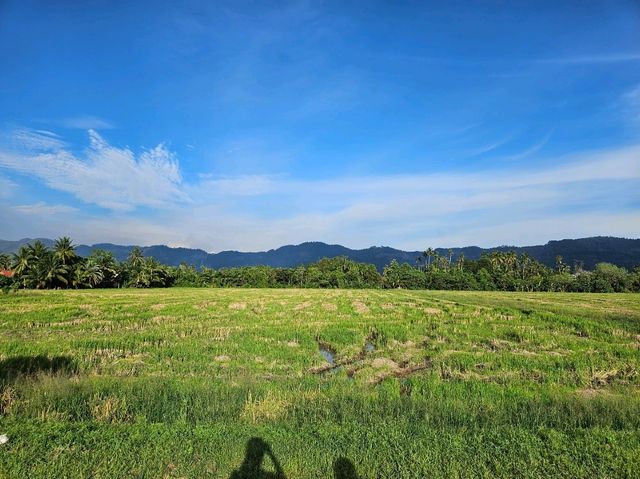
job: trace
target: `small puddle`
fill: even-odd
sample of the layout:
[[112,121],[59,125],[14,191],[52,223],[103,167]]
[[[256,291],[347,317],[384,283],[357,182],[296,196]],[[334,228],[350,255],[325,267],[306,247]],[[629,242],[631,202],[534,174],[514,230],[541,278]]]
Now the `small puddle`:
[[336,352],[329,344],[319,340],[317,340],[318,346],[319,351],[330,366],[335,366],[336,364],[334,356]]
[[330,351],[319,346],[319,350],[322,355],[327,362],[331,365],[335,365],[334,354]]

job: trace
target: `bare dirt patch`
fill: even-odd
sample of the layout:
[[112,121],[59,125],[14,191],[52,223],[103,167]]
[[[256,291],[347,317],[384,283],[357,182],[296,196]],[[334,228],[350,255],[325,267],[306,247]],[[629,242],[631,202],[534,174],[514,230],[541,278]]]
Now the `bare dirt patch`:
[[[168,315],[159,315],[152,317],[149,322],[158,323],[163,323],[172,321],[176,321],[178,319],[176,316]],[[146,326],[142,323],[141,328],[143,328]]]
[[546,351],[543,353],[549,356],[563,356],[566,354],[558,351]]
[[371,366],[376,369],[389,368],[395,370],[399,368],[398,364],[394,361],[388,358],[382,357],[377,357],[379,358],[375,358],[371,363]]
[[87,320],[82,318],[78,318],[72,320],[48,323],[48,326],[55,327],[61,327],[77,325],[82,324],[87,322]]
[[512,344],[508,341],[497,339],[493,339],[481,345],[486,349],[491,352],[495,352],[508,350],[512,349]]
[[369,312],[370,310],[368,306],[364,303],[361,301],[357,300],[352,302],[352,305],[355,311],[360,314],[365,314]]
[[336,304],[332,303],[322,303],[322,307],[327,311],[331,311],[333,312],[337,311],[338,308]]
[[312,302],[310,301],[304,301],[304,302],[297,304],[294,308],[294,310],[298,311],[301,310],[308,308],[312,305]]
[[[410,366],[406,364],[402,366],[386,358],[376,358],[379,359],[386,359],[395,365],[396,367],[384,372],[378,374],[370,381],[372,385],[377,385],[386,379],[391,377],[400,378],[405,378],[417,372],[428,369],[432,366],[430,362],[426,361],[422,364],[414,365]],[[372,364],[376,362],[376,359]],[[389,362],[384,364],[390,364]],[[390,366],[384,366],[388,368]]]
[[235,303],[230,303],[228,307],[228,309],[235,310],[245,310],[247,306],[247,303],[243,302],[237,302]]
[[101,314],[101,309],[92,304],[80,304],[79,306],[87,315],[92,316],[97,316]]
[[231,330],[230,328],[214,328],[209,332],[208,336],[211,340],[216,341],[223,341],[227,339],[229,337]]
[[193,305],[194,308],[200,310],[205,310],[217,304],[216,301],[204,301]]
[[524,349],[516,349],[512,351],[514,355],[515,354],[527,356],[534,356],[538,355],[538,353]]
[[265,312],[266,310],[266,306],[262,303],[260,303],[253,306],[252,305],[251,311],[256,314],[261,314]]

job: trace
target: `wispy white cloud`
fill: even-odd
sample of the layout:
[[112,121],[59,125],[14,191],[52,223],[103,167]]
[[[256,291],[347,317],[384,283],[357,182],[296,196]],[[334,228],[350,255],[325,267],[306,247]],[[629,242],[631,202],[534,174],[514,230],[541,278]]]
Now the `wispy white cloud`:
[[52,216],[59,215],[67,215],[71,213],[75,213],[79,211],[78,208],[66,205],[60,204],[51,205],[41,201],[34,204],[18,205],[10,207],[13,211],[21,214],[41,216],[40,215]]
[[263,173],[268,170],[283,169],[290,165],[295,159],[295,145],[288,143],[284,146],[274,144],[259,138],[244,139],[237,138],[224,143],[214,150],[208,153],[213,164],[227,173],[233,175],[253,175]]
[[275,192],[279,185],[276,180],[276,177],[265,175],[246,175],[244,176],[209,178],[205,177],[200,183],[191,187],[192,195],[200,198],[212,195],[219,196],[257,196]]
[[[517,244],[554,238],[594,234],[637,234],[632,231],[640,231],[640,212],[604,212],[609,206],[601,204],[602,195],[626,199],[619,183],[633,181],[640,186],[639,146],[625,149],[598,152],[557,159],[549,167],[532,169],[499,169],[479,173],[337,178],[324,180],[300,180],[282,177],[254,176],[227,178],[218,183],[203,183],[196,205],[186,215],[181,211],[167,211],[163,221],[171,222],[174,215],[181,217],[181,232],[172,236],[173,243],[197,245],[206,249],[239,249],[252,250],[315,239],[361,247],[382,243],[407,248],[419,248],[425,244],[460,245],[475,243],[486,246],[507,242]],[[248,191],[257,196],[232,208],[233,198],[245,197]],[[276,206],[266,214],[257,210],[264,203]],[[537,226],[528,230],[526,223],[541,223],[548,221],[548,227]],[[492,225],[500,228],[501,236],[492,233]],[[602,217],[618,218],[619,221],[601,221]],[[576,213],[566,211],[577,205]]]
[[623,107],[628,113],[631,119],[635,123],[640,123],[640,83],[638,85],[623,95]]
[[59,121],[60,125],[66,128],[88,130],[98,130],[111,129],[115,127],[111,122],[100,117],[89,115],[80,116],[65,118]]
[[491,152],[503,146],[511,140],[512,136],[508,136],[506,137],[480,147],[473,151],[468,155],[470,157],[483,155]]
[[547,144],[551,137],[553,132],[549,132],[546,136],[528,148],[518,153],[508,155],[501,159],[510,160],[520,160],[529,157],[534,154],[540,151]]
[[[279,195],[303,195],[323,200],[310,202],[324,202],[328,197],[353,199],[358,197],[369,196],[384,200],[388,196],[404,195],[412,199],[417,194],[449,192],[466,196],[471,192],[552,185],[580,182],[606,180],[622,180],[640,177],[640,145],[626,148],[584,153],[557,158],[544,168],[534,167],[501,167],[477,173],[442,173],[407,175],[343,177],[332,179],[303,180],[280,177],[256,175],[209,180],[197,186],[206,186],[201,190],[196,190],[198,198],[214,198],[222,192],[225,196],[244,195],[251,191],[256,194],[265,194],[275,192]],[[213,186],[225,186],[222,190]]]
[[536,63],[541,63],[565,65],[569,66],[574,65],[595,65],[619,63],[634,62],[640,62],[640,52],[618,52],[620,53],[615,53],[583,55],[579,55],[560,57],[541,59],[535,60]]
[[95,131],[89,130],[90,145],[81,157],[74,156],[58,138],[40,134],[18,132],[13,138],[21,148],[13,148],[0,152],[0,167],[4,167],[19,173],[30,175],[38,178],[54,189],[71,193],[85,202],[116,210],[129,210],[139,206],[161,207],[171,201],[183,201],[188,199],[181,189],[181,176],[176,156],[162,144],[136,155],[129,148],[117,148],[110,145]]
[[45,130],[40,130],[25,128],[21,128],[12,131],[9,134],[3,135],[3,139],[10,148],[20,150],[34,151],[55,150],[60,150],[68,146],[56,133]]
[[[44,204],[20,205],[0,211],[0,222],[11,225],[14,236],[70,234],[81,242],[162,243],[215,250],[230,249],[254,250],[311,240],[341,243],[354,247],[384,244],[411,249],[430,245],[445,246],[539,243],[552,238],[583,236],[593,234],[636,235],[640,228],[640,214],[631,191],[640,186],[640,146],[592,152],[528,162],[529,167],[499,163],[491,169],[478,172],[342,177],[319,179],[301,179],[278,175],[247,175],[214,177],[204,174],[192,182],[182,181],[177,160],[163,145],[136,155],[128,149],[114,148],[95,132],[91,132],[91,144],[81,159],[64,150],[20,156],[0,152],[0,166],[40,178],[52,188],[72,193],[82,200],[113,209],[108,215],[93,215],[85,211]],[[142,214],[131,209],[139,205],[153,207],[153,214]],[[56,214],[64,216],[64,222],[54,221]]]
[[9,198],[17,189],[18,185],[14,182],[5,177],[0,176],[0,198]]

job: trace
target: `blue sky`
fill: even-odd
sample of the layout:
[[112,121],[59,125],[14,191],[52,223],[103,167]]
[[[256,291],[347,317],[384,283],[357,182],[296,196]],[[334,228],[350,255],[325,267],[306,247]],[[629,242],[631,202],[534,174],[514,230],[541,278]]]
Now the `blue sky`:
[[0,5],[0,239],[69,234],[78,242],[163,243],[217,251],[225,249],[260,250],[314,239],[354,247],[385,245],[411,249],[452,246],[543,243],[550,239],[599,235],[640,236],[640,9],[638,2],[442,2],[37,2],[6,0]]

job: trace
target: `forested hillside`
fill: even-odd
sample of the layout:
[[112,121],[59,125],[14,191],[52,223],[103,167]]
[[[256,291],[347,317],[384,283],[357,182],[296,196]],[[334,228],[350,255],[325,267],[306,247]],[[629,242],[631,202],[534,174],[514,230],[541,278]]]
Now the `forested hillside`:
[[[145,246],[141,248],[145,256],[153,257],[162,263],[171,266],[177,266],[184,263],[201,267],[218,268],[262,265],[277,267],[292,267],[312,263],[324,258],[343,256],[353,261],[372,264],[380,271],[392,261],[414,264],[424,251],[404,251],[388,247],[373,247],[357,250],[338,245],[331,245],[320,242],[308,242],[298,245],[289,245],[263,252],[224,251],[217,253],[208,253],[202,249],[174,248],[163,245]],[[598,262],[606,262],[630,269],[640,264],[640,239],[631,239],[611,237],[592,237],[588,238],[551,241],[544,245],[518,247],[512,246],[502,246],[491,248],[482,248],[474,246],[459,248],[437,248],[433,250],[443,257],[451,254],[454,261],[462,255],[467,259],[478,260],[482,254],[497,251],[512,251],[519,254],[525,253],[548,267],[554,267],[556,256],[561,255],[566,263],[573,266],[577,263],[587,269],[593,269]],[[77,254],[87,258],[95,249],[111,252],[118,261],[124,261],[130,254],[134,246],[126,246],[107,243],[91,245],[79,245],[76,249]],[[27,238],[16,241],[0,240],[0,253],[16,253],[22,245],[32,244],[35,240]],[[39,238],[46,247],[53,247],[54,240]]]

